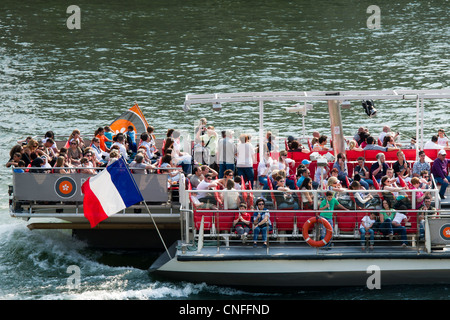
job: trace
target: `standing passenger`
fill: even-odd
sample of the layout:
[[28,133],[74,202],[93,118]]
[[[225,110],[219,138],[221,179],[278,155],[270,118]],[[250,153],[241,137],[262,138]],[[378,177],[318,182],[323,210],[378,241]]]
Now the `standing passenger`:
[[237,172],[238,176],[242,176],[245,182],[249,181],[253,190],[254,175],[253,164],[255,160],[255,154],[253,146],[250,142],[251,136],[246,134],[241,134],[239,138],[240,142],[237,147]]

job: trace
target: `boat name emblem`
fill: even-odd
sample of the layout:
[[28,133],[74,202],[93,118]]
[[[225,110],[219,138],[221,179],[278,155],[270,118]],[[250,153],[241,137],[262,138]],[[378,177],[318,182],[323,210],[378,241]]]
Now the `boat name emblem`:
[[443,240],[450,240],[450,224],[444,224],[440,229],[440,235]]
[[77,186],[75,180],[69,177],[60,177],[55,183],[55,191],[57,195],[63,198],[70,198],[75,195],[77,188]]

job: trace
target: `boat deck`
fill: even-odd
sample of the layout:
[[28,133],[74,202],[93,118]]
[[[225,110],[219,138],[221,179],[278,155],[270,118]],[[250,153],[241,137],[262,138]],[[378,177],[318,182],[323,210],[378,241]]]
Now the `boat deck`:
[[[363,251],[359,245],[336,245],[329,248],[317,248],[303,245],[275,244],[265,248],[260,245],[254,249],[252,243],[226,246],[205,246],[199,252],[196,247],[186,247],[183,249],[180,242],[177,247],[177,258],[179,261],[226,260],[256,260],[260,259],[271,260],[279,260],[283,259],[302,260],[332,259],[379,258],[418,258],[421,256],[429,256],[425,249],[420,247],[403,247],[399,244],[387,245],[375,245],[372,251],[368,247]],[[450,255],[450,251],[440,250],[442,254]]]

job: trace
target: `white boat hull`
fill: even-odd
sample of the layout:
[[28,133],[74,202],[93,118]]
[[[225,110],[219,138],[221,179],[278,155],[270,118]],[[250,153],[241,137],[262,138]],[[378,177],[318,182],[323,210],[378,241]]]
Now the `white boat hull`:
[[194,282],[203,282],[215,285],[237,286],[298,287],[333,286],[365,286],[370,285],[423,284],[450,283],[450,255],[446,253],[430,254],[422,253],[418,254],[411,250],[402,254],[388,255],[377,248],[371,253],[350,253],[342,254],[333,249],[325,253],[311,254],[312,248],[303,248],[310,252],[285,254],[271,253],[262,248],[254,249],[249,248],[249,255],[234,256],[226,253],[208,254],[184,254],[178,249],[176,256],[170,259],[166,253],[156,261],[150,270],[160,275],[176,280]]

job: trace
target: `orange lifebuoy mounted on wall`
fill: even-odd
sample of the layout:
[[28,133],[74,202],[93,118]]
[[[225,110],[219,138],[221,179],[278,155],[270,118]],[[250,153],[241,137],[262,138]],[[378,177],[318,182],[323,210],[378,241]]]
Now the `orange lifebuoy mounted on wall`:
[[[321,247],[327,244],[331,240],[332,236],[332,228],[330,224],[326,219],[322,218],[319,218],[314,217],[310,218],[304,223],[302,231],[303,237],[308,244],[313,247]],[[326,229],[326,235],[325,235],[324,239],[316,241],[310,238],[310,237],[308,232],[311,226],[313,226],[316,222],[321,223]]]

